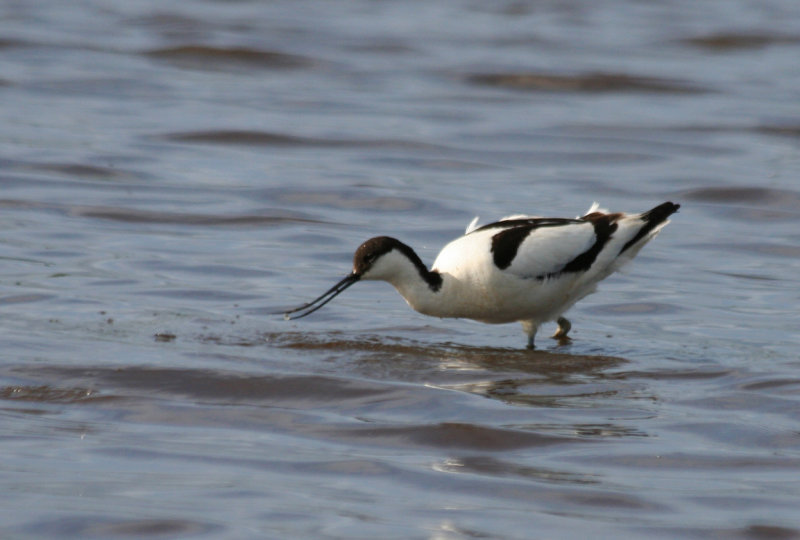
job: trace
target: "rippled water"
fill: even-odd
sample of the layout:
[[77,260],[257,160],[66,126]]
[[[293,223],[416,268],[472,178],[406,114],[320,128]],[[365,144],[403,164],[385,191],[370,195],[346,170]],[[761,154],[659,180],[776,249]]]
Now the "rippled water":
[[[0,3],[0,321],[0,501],[1,537],[436,538],[792,538],[800,535],[800,370],[798,320],[800,261],[800,8],[796,2],[418,2],[47,2]],[[526,351],[519,325],[492,326],[419,316],[385,283],[360,284],[311,317],[289,323],[270,313],[312,299],[349,271],[353,249],[370,235],[391,234],[413,245],[427,262],[477,214],[486,220],[517,212],[574,217],[596,200],[613,210],[642,211],[668,199],[682,204],[681,212],[626,272],[611,278],[572,311],[574,341],[562,346],[541,336],[537,352]]]

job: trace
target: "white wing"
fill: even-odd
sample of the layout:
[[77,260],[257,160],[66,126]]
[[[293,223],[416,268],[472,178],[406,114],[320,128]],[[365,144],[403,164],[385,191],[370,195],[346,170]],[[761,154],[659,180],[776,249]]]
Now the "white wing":
[[[518,246],[506,271],[521,278],[544,278],[556,274],[569,264],[593,247],[597,239],[594,227],[591,223],[569,223],[555,226],[539,227],[531,230]],[[507,246],[503,246],[503,240],[495,241],[495,263],[502,267],[504,261],[500,250],[505,249],[513,250],[512,239],[509,239]],[[505,253],[504,257],[509,258],[513,253]]]

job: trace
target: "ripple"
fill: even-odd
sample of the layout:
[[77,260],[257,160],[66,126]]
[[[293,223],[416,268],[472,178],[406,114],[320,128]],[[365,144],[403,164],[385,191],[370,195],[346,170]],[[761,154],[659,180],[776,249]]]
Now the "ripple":
[[777,470],[796,471],[800,464],[800,458],[782,456],[776,453],[757,455],[752,454],[740,455],[730,455],[687,453],[668,453],[648,455],[642,454],[626,454],[621,452],[615,455],[595,454],[584,454],[574,460],[590,463],[612,465],[629,469],[639,469],[643,472],[648,469],[663,470],[691,471],[716,470],[726,471],[763,470]]
[[48,300],[56,297],[56,295],[36,293],[29,293],[25,294],[22,294],[0,297],[0,305],[14,304],[36,302]]
[[780,124],[765,125],[760,125],[754,128],[754,130],[760,133],[771,135],[794,137],[800,137],[800,125]]
[[[665,528],[653,527],[642,530],[644,536],[660,535],[666,538],[694,538],[703,539],[712,538],[724,540],[794,540],[800,537],[800,529],[786,527],[781,525],[774,525],[761,523],[737,528],[722,528],[718,527],[708,528]],[[746,505],[739,499],[724,499],[721,504],[717,503],[717,506],[729,511],[733,508],[738,508],[742,512],[752,511],[754,505],[752,500],[748,500]],[[707,499],[702,499],[703,503],[708,503]],[[764,503],[760,499],[758,503]],[[696,502],[701,502],[696,498]]]
[[693,381],[709,380],[727,377],[735,373],[733,370],[713,367],[708,367],[704,368],[696,368],[689,370],[678,370],[672,369],[666,370],[632,371],[619,372],[615,375],[621,378],[642,378],[656,380]]
[[765,124],[727,125],[689,125],[670,128],[672,131],[688,133],[718,133],[749,134],[758,134],[787,137],[800,137],[800,125],[789,121],[776,123]]
[[725,205],[724,214],[730,218],[740,220],[749,220],[770,221],[800,218],[800,193],[792,190],[751,186],[741,187],[704,187],[683,191],[678,195],[681,199]]
[[734,272],[714,271],[710,271],[711,273],[719,275],[742,279],[757,281],[781,281],[781,279],[774,277],[764,275],[754,274],[750,274]]
[[478,85],[518,90],[535,91],[600,93],[613,92],[638,92],[680,94],[693,94],[706,93],[706,89],[678,80],[614,73],[599,72],[573,75],[531,72],[521,72],[517,73],[493,73],[473,74],[466,77],[467,82]]
[[544,435],[528,431],[483,426],[469,423],[446,423],[405,426],[401,427],[361,427],[349,429],[337,429],[337,434],[346,435],[348,439],[355,438],[365,439],[368,444],[386,445],[395,448],[399,447],[422,446],[452,449],[456,448],[477,451],[499,452],[569,443],[584,442],[584,439]]
[[737,250],[750,252],[765,255],[781,257],[800,258],[800,246],[795,245],[775,244],[769,244],[743,243],[736,246]]
[[800,433],[772,426],[767,423],[763,425],[744,426],[736,422],[728,422],[718,419],[712,422],[698,422],[694,423],[684,422],[677,423],[669,428],[673,431],[684,433],[690,433],[697,437],[709,440],[721,445],[743,449],[749,447],[755,450],[765,450],[771,452],[782,450],[792,451],[800,448]]
[[263,269],[256,269],[232,265],[220,264],[188,264],[183,261],[163,260],[157,259],[134,262],[131,265],[149,272],[170,273],[186,273],[195,274],[234,277],[261,278],[268,276],[275,275],[275,272]]
[[167,332],[160,332],[153,335],[156,342],[160,342],[164,343],[173,342],[177,337],[175,334]]
[[384,384],[314,375],[261,376],[203,369],[153,368],[132,366],[120,368],[40,366],[36,367],[17,367],[14,372],[23,376],[55,378],[61,381],[77,381],[81,385],[76,389],[54,390],[48,385],[25,387],[9,387],[8,393],[13,394],[16,388],[22,388],[23,394],[42,401],[86,399],[87,387],[107,386],[116,389],[116,393],[125,392],[186,396],[201,400],[209,400],[233,403],[252,401],[291,404],[308,406],[383,396],[393,392],[392,387]]
[[58,388],[47,385],[30,386],[26,385],[16,385],[0,388],[0,399],[4,399],[12,401],[44,403],[53,403],[66,404],[85,403],[101,401],[105,401],[113,398],[109,396],[99,396],[96,391],[89,388],[80,387],[78,388]]
[[796,36],[775,34],[722,32],[698,36],[682,40],[682,43],[699,48],[720,52],[726,52],[731,50],[748,49],[759,49],[778,44],[783,45],[792,45],[800,43],[800,37]]
[[218,525],[202,523],[175,518],[157,519],[116,519],[105,516],[83,515],[75,515],[54,520],[36,523],[25,528],[30,532],[55,537],[93,537],[97,538],[112,537],[138,538],[153,537],[184,537],[205,535],[221,529]]
[[73,76],[64,78],[43,79],[24,83],[25,89],[61,97],[68,95],[79,97],[84,99],[93,98],[109,99],[154,100],[164,97],[165,87],[158,83],[135,78],[117,77],[77,77]]
[[322,147],[339,148],[343,147],[360,148],[380,148],[406,150],[443,150],[443,146],[422,142],[400,139],[370,139],[310,137],[281,133],[252,130],[222,130],[215,130],[179,132],[156,135],[156,138],[176,142],[255,146],[304,147]]
[[161,289],[148,290],[138,291],[137,294],[145,296],[151,296],[161,298],[167,298],[184,299],[196,301],[211,302],[237,302],[252,299],[257,297],[253,295],[248,295],[218,290],[177,289],[171,289],[167,290]]
[[[757,243],[751,242],[733,243],[727,242],[725,243],[697,243],[692,245],[692,248],[706,251],[717,250],[738,252],[769,256],[774,257],[800,258],[800,246],[774,243]],[[752,279],[756,279],[768,281],[775,281],[776,279],[765,276],[746,276]]]
[[148,223],[211,226],[223,226],[277,225],[289,223],[325,223],[318,220],[292,215],[285,211],[285,215],[259,214],[225,215],[178,213],[117,207],[83,206],[69,207],[69,214],[84,217],[130,223]]
[[676,313],[683,309],[678,306],[670,304],[651,302],[633,302],[627,303],[608,304],[587,308],[590,313],[621,316],[630,315],[642,315]]
[[43,171],[59,173],[68,176],[84,178],[112,179],[129,176],[117,169],[77,163],[47,163],[45,164],[32,164],[31,167]]
[[760,390],[769,390],[796,396],[800,387],[800,379],[767,379],[744,384],[739,387],[743,390],[749,390],[753,391]]
[[415,198],[396,196],[366,194],[363,190],[342,192],[340,191],[304,190],[302,191],[282,191],[274,193],[274,201],[287,204],[301,206],[306,206],[310,205],[349,210],[367,210],[401,212],[418,211],[425,207],[426,202]]
[[481,456],[466,456],[458,458],[451,458],[437,465],[435,469],[453,473],[468,473],[496,477],[505,477],[528,478],[546,482],[582,484],[601,484],[599,476],[588,474],[581,474],[558,471],[546,468],[521,465],[517,463],[500,459],[490,456],[483,455]]
[[280,52],[239,47],[218,47],[202,45],[184,45],[173,47],[159,48],[143,52],[145,56],[164,61],[181,68],[209,71],[226,71],[246,69],[294,69],[311,67],[319,62],[308,57]]
[[132,26],[139,26],[150,31],[154,31],[168,39],[186,41],[190,40],[197,41],[219,29],[219,21],[212,22],[199,18],[177,13],[156,11],[152,13],[146,13],[139,16],[129,18],[125,23]]
[[702,187],[681,192],[680,196],[689,200],[708,202],[741,202],[754,203],[752,202],[796,205],[800,204],[800,194],[796,191],[761,187]]
[[32,43],[18,39],[3,37],[5,38],[0,38],[0,50],[4,49],[13,48],[25,47],[33,45]]
[[68,215],[130,223],[170,224],[205,226],[239,226],[262,225],[278,225],[290,223],[312,223],[323,224],[327,222],[306,217],[297,213],[285,210],[275,211],[266,211],[256,214],[224,215],[172,212],[108,206],[73,205],[35,201],[4,199],[0,199],[0,208],[4,207],[20,209],[39,209],[50,210],[64,213]]

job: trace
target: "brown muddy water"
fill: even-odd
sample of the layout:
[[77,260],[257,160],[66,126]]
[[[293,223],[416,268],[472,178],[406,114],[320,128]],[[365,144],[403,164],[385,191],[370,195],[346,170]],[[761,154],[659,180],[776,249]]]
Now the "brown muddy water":
[[[351,2],[83,1],[0,2],[0,538],[746,538],[800,538],[800,5],[794,0],[738,1]],[[682,204],[681,212],[625,273],[612,277],[571,312],[574,341],[562,346],[542,335],[539,350],[527,352],[519,325],[492,326],[420,316],[384,283],[359,284],[310,318],[287,322],[271,312],[312,299],[348,272],[354,247],[371,235],[391,234],[415,247],[427,263],[478,214],[484,221],[514,212],[574,217],[596,200],[614,210],[641,211],[669,199]]]

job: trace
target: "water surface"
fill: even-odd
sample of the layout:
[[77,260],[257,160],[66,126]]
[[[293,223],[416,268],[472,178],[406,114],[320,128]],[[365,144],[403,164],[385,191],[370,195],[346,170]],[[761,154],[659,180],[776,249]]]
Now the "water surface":
[[[800,10],[795,2],[576,2],[182,2],[50,2],[6,2],[0,9],[0,313],[2,328],[0,370],[0,534],[15,538],[531,538],[743,538],[800,537],[800,373],[798,321],[800,294],[800,92]],[[353,249],[370,235],[391,234],[414,246],[427,263],[478,214],[485,221],[516,212],[572,217],[596,201],[616,211],[643,211],[669,199],[683,204],[680,212],[634,264],[572,310],[573,342],[559,345],[542,328],[538,351],[526,351],[520,327],[428,318],[414,313],[386,283],[361,283],[309,318],[287,322],[272,312],[313,299],[349,271]]]

